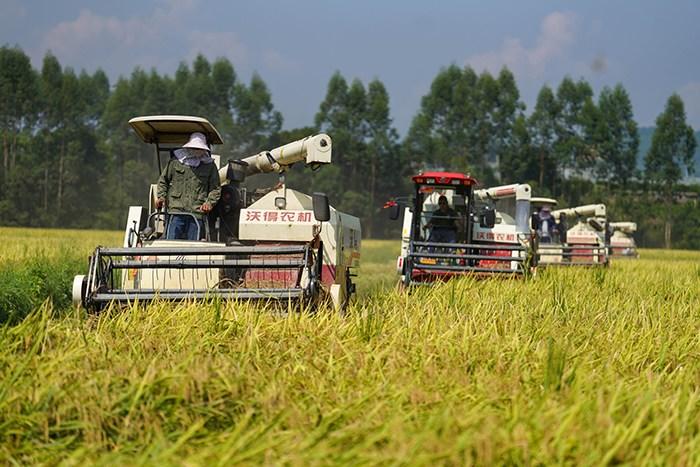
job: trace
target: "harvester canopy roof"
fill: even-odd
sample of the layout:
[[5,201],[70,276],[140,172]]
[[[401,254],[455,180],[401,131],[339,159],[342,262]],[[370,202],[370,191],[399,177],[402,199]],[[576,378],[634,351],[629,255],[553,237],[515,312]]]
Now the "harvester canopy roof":
[[549,206],[552,207],[557,205],[558,203],[556,199],[543,197],[532,197],[530,200],[531,205],[535,207]]
[[470,176],[462,173],[448,172],[426,172],[413,176],[412,180],[417,184],[453,186],[466,185],[472,186],[478,184],[477,180]]
[[191,116],[169,115],[161,115],[157,116],[145,116],[132,118],[129,123],[144,143],[171,144],[181,146],[188,142],[191,133],[198,132],[202,133],[206,136],[208,144],[224,144],[221,136],[213,125],[206,119],[199,117]]

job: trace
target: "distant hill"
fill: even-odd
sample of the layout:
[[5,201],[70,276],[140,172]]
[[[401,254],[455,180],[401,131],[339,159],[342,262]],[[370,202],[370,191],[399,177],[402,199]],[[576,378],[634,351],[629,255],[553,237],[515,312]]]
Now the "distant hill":
[[[644,168],[644,158],[650,148],[653,135],[655,128],[653,127],[640,127],[639,130],[640,142],[637,160],[637,166],[640,170]],[[700,131],[696,131],[695,136],[698,143],[698,149],[696,149],[694,160],[695,160],[695,178],[700,174]]]

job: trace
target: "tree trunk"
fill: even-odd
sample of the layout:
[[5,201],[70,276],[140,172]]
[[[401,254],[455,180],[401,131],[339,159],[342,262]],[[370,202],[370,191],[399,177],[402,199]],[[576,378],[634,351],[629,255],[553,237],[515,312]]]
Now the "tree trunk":
[[664,241],[664,246],[667,250],[671,248],[672,221],[672,206],[673,198],[672,189],[668,189],[666,195],[666,214],[665,218]]
[[3,182],[7,184],[7,178],[9,158],[9,147],[7,135],[7,131],[5,129],[3,132]]
[[17,145],[17,141],[18,133],[14,133],[13,138],[12,144],[10,150],[11,156],[10,167],[10,171],[14,170],[16,163]]
[[[370,186],[370,198],[369,203],[370,209],[374,209],[375,203],[375,196],[376,174],[376,153],[372,159],[371,163]],[[372,229],[374,222],[376,216],[372,215],[369,223],[367,223],[368,227],[367,232],[367,239],[372,237]]]
[[66,140],[62,139],[60,152],[59,157],[58,177],[57,198],[57,209],[56,213],[60,223],[60,219],[62,208],[63,182],[63,172],[65,152],[65,141]]
[[49,173],[48,166],[45,166],[44,173],[44,192],[43,209],[45,214],[49,213],[48,212],[48,204],[49,182]]
[[544,176],[544,151],[540,149],[539,166],[539,184],[540,190],[541,190],[543,186]]

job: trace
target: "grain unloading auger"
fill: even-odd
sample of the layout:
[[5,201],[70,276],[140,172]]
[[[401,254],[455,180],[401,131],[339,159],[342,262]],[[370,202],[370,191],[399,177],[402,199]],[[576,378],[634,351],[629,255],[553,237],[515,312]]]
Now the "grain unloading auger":
[[[282,172],[297,161],[313,168],[331,162],[332,139],[323,133],[239,160],[232,160],[218,168],[222,184],[222,195],[209,215],[201,214],[204,230],[198,236],[200,240],[164,240],[171,217],[168,212],[156,209],[156,185],[151,186],[148,208],[133,206],[129,208],[123,248],[98,247],[91,257],[87,274],[75,277],[73,285],[73,301],[90,309],[98,309],[111,302],[142,302],[159,299],[176,301],[219,297],[223,299],[297,301],[314,306],[328,296],[337,309],[344,308],[354,291],[353,272],[358,265],[361,232],[358,218],[337,211],[328,205],[328,198],[319,192],[311,196],[287,188],[281,176],[279,185],[249,205],[245,191],[240,185],[246,177],[264,173]],[[185,116],[150,116],[131,119],[129,123],[143,142],[155,144],[159,168],[161,152],[167,154],[186,143],[191,132],[202,132],[210,145],[223,144],[221,136],[207,119]]]
[[[465,274],[488,277],[501,276],[521,276],[530,272],[534,260],[533,239],[529,224],[529,215],[531,190],[528,184],[514,184],[475,191],[476,180],[466,174],[446,172],[426,172],[412,177],[414,184],[414,193],[410,200],[389,202],[390,218],[397,219],[400,214],[400,205],[404,204],[404,212],[401,253],[397,260],[397,270],[404,285],[430,283]],[[440,203],[448,206],[441,211]]]
[[[532,198],[532,206],[535,211],[532,215],[532,228],[537,232],[539,239],[537,248],[538,266],[556,265],[571,266],[607,266],[609,262],[608,248],[609,244],[609,227],[607,221],[606,206],[602,204],[592,204],[556,210],[551,210],[557,204],[556,200],[549,198]],[[543,222],[538,216],[538,210],[551,211],[551,219],[547,221],[554,224],[548,228],[555,227],[552,235],[542,236]],[[575,221],[573,227],[568,227],[571,220]]]

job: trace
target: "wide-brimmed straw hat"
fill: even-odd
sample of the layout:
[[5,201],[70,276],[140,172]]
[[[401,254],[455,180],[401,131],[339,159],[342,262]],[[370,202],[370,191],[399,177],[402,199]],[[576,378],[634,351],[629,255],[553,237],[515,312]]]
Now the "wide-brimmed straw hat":
[[189,148],[200,149],[210,151],[211,149],[207,143],[206,138],[204,134],[199,132],[195,132],[190,135],[189,141],[181,147],[185,148]]

